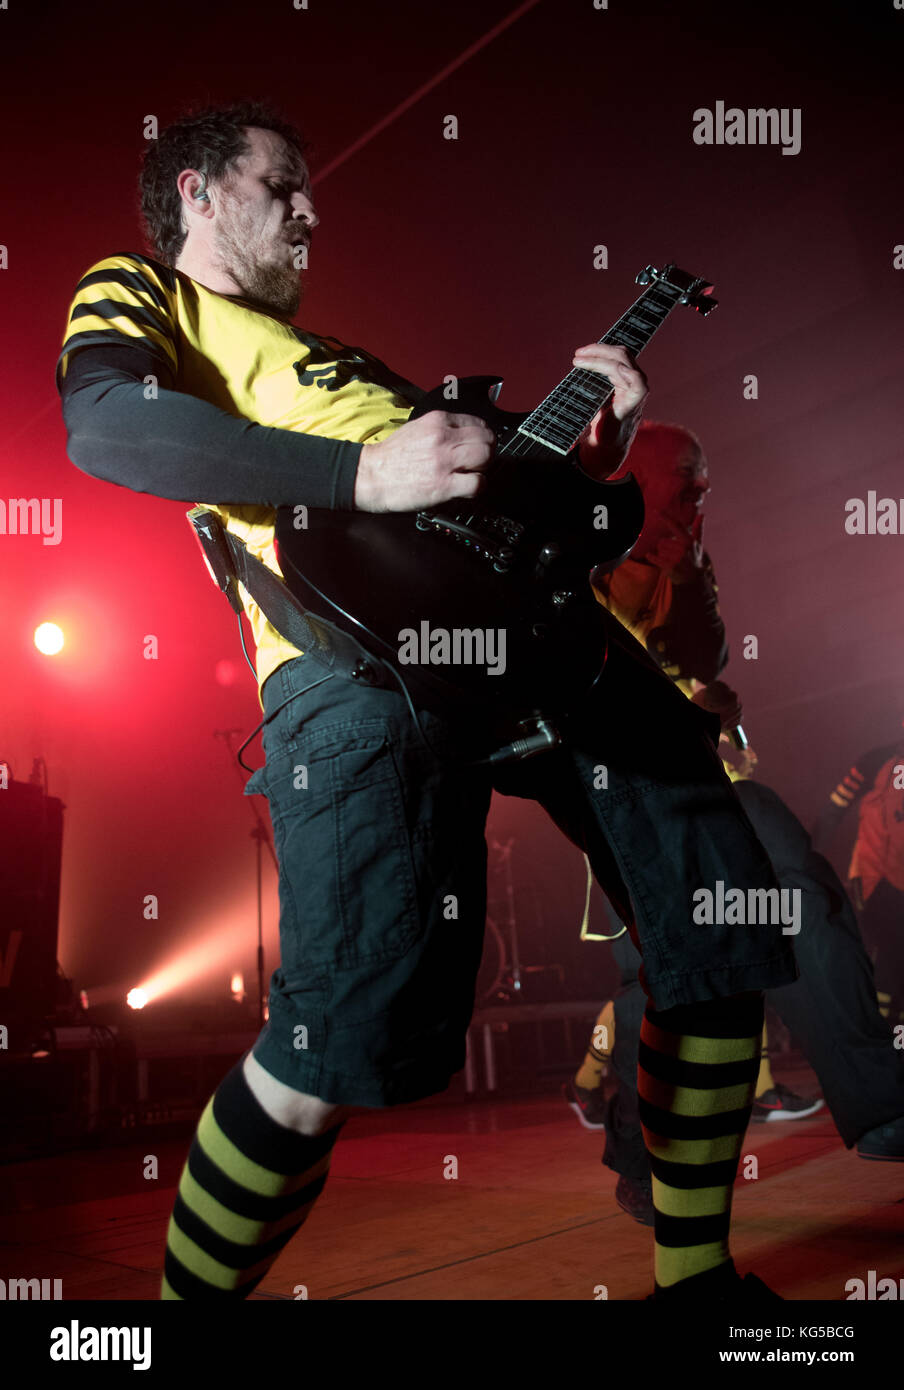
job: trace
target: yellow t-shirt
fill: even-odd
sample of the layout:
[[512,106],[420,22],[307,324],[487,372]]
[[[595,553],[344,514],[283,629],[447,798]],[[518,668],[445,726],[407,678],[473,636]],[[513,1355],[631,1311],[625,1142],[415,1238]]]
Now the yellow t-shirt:
[[[646,646],[649,634],[657,628],[664,625],[671,609],[673,598],[673,583],[666,573],[653,565],[634,560],[629,557],[611,573],[601,577],[594,585],[594,591],[600,603],[610,611],[641,645]],[[678,667],[663,666],[663,670],[689,698],[698,687],[700,682],[678,677]]]
[[[673,584],[668,575],[656,567],[629,558],[608,575],[600,578],[593,587],[597,598],[644,647],[649,634],[665,623],[672,606]],[[695,679],[678,677],[678,667],[663,666],[663,670],[689,699],[703,684]],[[737,764],[723,757],[723,766],[731,781],[746,780],[750,775],[746,758]],[[730,747],[724,734],[719,744],[728,752]]]
[[[370,353],[297,328],[239,300],[217,294],[182,273],[139,254],[112,255],[90,267],[79,283],[69,311],[57,372],[62,381],[72,352],[99,343],[138,343],[163,355],[174,375],[173,388],[256,423],[356,443],[375,443],[405,424],[413,407],[413,396],[400,394],[406,384]],[[216,512],[256,557],[279,575],[274,544],[275,511],[266,507],[230,506],[196,500]],[[241,597],[253,630],[259,688],[278,666],[300,653],[275,630],[243,588]]]

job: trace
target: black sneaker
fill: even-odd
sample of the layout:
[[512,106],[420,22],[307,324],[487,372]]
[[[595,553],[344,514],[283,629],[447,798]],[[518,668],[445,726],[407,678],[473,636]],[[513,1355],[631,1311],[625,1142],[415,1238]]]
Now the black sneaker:
[[756,1275],[749,1273],[742,1279],[737,1273],[733,1261],[729,1259],[727,1263],[681,1281],[677,1285],[661,1288],[657,1285],[654,1294],[648,1295],[648,1299],[665,1305],[704,1298],[709,1302],[751,1304],[772,1303],[785,1300],[772,1290]]
[[872,1129],[861,1137],[856,1146],[858,1155],[863,1158],[878,1161],[904,1162],[904,1115],[895,1120]]
[[825,1103],[823,1099],[806,1099],[794,1093],[787,1087],[780,1083],[755,1098],[752,1111],[752,1121],[764,1122],[798,1120],[811,1116],[821,1109]]
[[638,1223],[651,1228],[654,1224],[654,1210],[651,1179],[635,1179],[620,1175],[615,1192],[615,1198],[618,1205]]
[[605,1120],[606,1102],[602,1088],[588,1090],[570,1081],[562,1085],[562,1094],[584,1128],[598,1132],[605,1130]]

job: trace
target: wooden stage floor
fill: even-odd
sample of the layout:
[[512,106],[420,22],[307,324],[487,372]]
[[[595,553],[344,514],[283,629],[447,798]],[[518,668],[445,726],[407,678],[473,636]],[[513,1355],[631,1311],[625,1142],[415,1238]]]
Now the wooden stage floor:
[[[652,1230],[637,1224],[614,1204],[615,1175],[600,1164],[604,1136],[583,1130],[558,1094],[548,1087],[531,1098],[453,1103],[437,1100],[350,1120],[336,1148],[329,1182],[306,1225],[277,1261],[253,1298],[290,1301],[302,1284],[312,1300],[593,1300],[603,1284],[610,1300],[642,1300],[651,1289]],[[904,1164],[867,1162],[843,1147],[825,1110],[806,1121],[750,1125],[743,1150],[759,1160],[756,1180],[738,1179],[734,1200],[733,1255],[742,1274],[751,1268],[786,1299],[845,1300],[845,1282],[876,1269],[879,1278],[904,1279]],[[165,1232],[189,1139],[169,1137],[21,1162],[0,1167],[0,1277],[61,1278],[63,1299],[156,1300]],[[809,1094],[817,1090],[811,1073],[782,1070],[778,1078]],[[158,1180],[142,1177],[147,1154],[158,1156]],[[451,1158],[457,1159],[458,1178],[446,1178]]]

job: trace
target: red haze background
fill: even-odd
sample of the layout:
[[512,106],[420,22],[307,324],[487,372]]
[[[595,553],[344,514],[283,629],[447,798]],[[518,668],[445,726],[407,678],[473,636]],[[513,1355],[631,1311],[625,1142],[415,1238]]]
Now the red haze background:
[[[10,4],[0,17],[3,290],[2,497],[62,498],[62,544],[45,547],[37,536],[0,537],[3,668],[0,753],[24,780],[36,756],[46,759],[50,790],[66,802],[59,959],[80,987],[120,992],[190,945],[202,944],[198,989],[223,993],[233,966],[252,976],[255,921],[253,821],[217,729],[253,729],[260,712],[229,608],[209,583],[178,503],[137,495],[84,476],[70,464],[52,376],[69,301],[81,273],[107,253],[140,249],[135,184],[146,115],[166,123],[190,103],[258,95],[280,106],[313,140],[315,177],[472,45],[475,53],[315,184],[320,216],[300,323],[365,346],[426,387],[450,373],[504,372],[504,406],[527,409],[569,369],[572,347],[600,336],[631,299],[638,269],[670,260],[713,281],[722,306],[708,320],[676,314],[643,360],[652,385],[648,417],[682,422],[700,434],[712,469],[705,541],[715,563],[732,651],[727,677],[740,691],[761,774],[808,823],[853,756],[896,735],[902,716],[901,537],[845,534],[847,498],[901,494],[901,273],[893,268],[894,246],[904,242],[900,197],[901,13],[891,5],[758,7],[538,0],[487,44],[481,40],[515,9],[499,0],[459,0],[455,5],[251,2]],[[497,800],[489,835],[514,844],[524,957],[567,963],[595,998],[612,974],[607,949],[577,944],[584,877],[580,858],[530,805]],[[693,111],[716,104],[802,109],[802,152],[789,158],[777,147],[700,147],[692,141]],[[34,626],[48,618],[66,629],[65,653],[45,659],[31,645]],[[265,864],[268,971],[275,964],[276,876]],[[160,920],[144,921],[142,901],[158,896]],[[758,660],[741,659],[745,634],[759,640]],[[760,398],[744,401],[742,379],[756,374]],[[159,660],[142,658],[145,635],[159,638]],[[458,116],[459,139],[443,139],[445,115]],[[608,247],[608,270],[594,269],[593,248]]]

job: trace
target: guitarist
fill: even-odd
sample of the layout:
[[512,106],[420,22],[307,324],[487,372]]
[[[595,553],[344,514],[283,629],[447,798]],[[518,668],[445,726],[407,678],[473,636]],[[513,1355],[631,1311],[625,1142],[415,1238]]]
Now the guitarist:
[[[572,713],[565,747],[496,773],[474,763],[474,731],[466,721],[420,712],[418,729],[401,691],[335,677],[279,636],[245,595],[256,644],[266,760],[245,789],[268,797],[280,867],[281,965],[271,979],[268,1023],[250,1052],[225,1077],[204,1111],[184,1169],[169,1229],[162,1298],[246,1298],[305,1220],[326,1182],[332,1148],[353,1111],[408,1102],[442,1091],[463,1064],[485,919],[485,821],[492,789],[540,800],[563,831],[585,850],[643,956],[648,1143],[661,1194],[655,1224],[655,1297],[671,1301],[775,1298],[754,1275],[738,1276],[728,1249],[731,1192],[757,1074],[764,989],[796,978],[792,946],[777,924],[694,926],[693,892],[721,880],[743,890],[775,886],[770,864],[727,782],[715,750],[718,722],[685,699],[626,631],[612,620],[607,668],[598,692]],[[209,498],[251,551],[274,569],[274,508],[282,504],[369,511],[404,511],[479,493],[492,462],[493,434],[480,419],[434,412],[406,424],[420,392],[368,353],[292,325],[300,300],[300,269],[316,223],[302,140],[292,127],[257,104],[187,115],[149,142],[141,176],[142,207],[153,255],[114,255],[93,265],[76,287],[58,369],[70,458],[85,472],[131,489],[185,502]],[[615,396],[581,441],[581,467],[604,478],[624,460],[646,395],[646,381],[624,349],[595,344],[577,350],[574,361],[611,379]],[[679,1060],[685,1034],[693,1035],[694,1060]]]
[[[771,1004],[799,1041],[822,1086],[833,1119],[845,1145],[867,1159],[904,1162],[904,1056],[894,1048],[891,1029],[878,1010],[872,970],[851,905],[832,867],[814,848],[803,826],[773,790],[750,779],[757,760],[749,749],[731,768],[738,796],[773,862],[781,885],[802,890],[803,924],[794,944],[801,977],[796,983],[768,992]],[[710,710],[717,706],[724,731],[740,723],[741,711],[736,695],[717,678],[729,660],[712,563],[702,546],[703,504],[709,485],[706,463],[697,436],[677,425],[646,421],[639,429],[626,464],[642,486],[647,510],[644,530],[629,559],[611,575],[594,581],[598,597],[654,654],[681,690]],[[612,948],[623,977],[614,1005],[614,1052],[611,1059],[618,1085],[609,1101],[602,1100],[602,1060],[592,1044],[566,1096],[587,1126],[606,1130],[604,1164],[619,1174],[615,1200],[641,1224],[655,1224],[649,1157],[645,1149],[635,1083],[644,1000],[637,976],[640,959],[629,937],[619,936]],[[757,1083],[753,1115],[758,1120],[803,1118],[821,1107],[774,1083],[766,1056]],[[896,751],[881,749],[873,759],[876,768]],[[723,756],[730,759],[729,743],[722,741]]]

